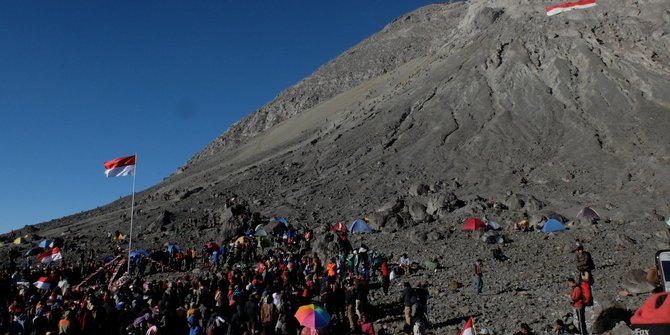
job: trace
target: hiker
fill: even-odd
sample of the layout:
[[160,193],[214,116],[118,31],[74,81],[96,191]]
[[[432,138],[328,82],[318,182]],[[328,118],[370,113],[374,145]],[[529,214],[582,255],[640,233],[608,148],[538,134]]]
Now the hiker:
[[411,285],[407,282],[404,283],[403,296],[404,308],[405,324],[410,327],[412,326],[412,315],[411,311],[412,309],[412,305],[416,303],[416,298],[415,291],[411,287]]
[[189,335],[204,335],[203,330],[195,316],[191,316],[187,318],[187,323],[190,330],[189,331]]
[[390,272],[388,268],[387,259],[384,257],[381,263],[381,271],[382,285],[383,291],[385,295],[388,295],[388,290],[390,283]]
[[585,306],[584,295],[580,286],[575,281],[573,278],[568,278],[568,286],[571,290],[568,296],[572,302],[572,306],[574,309],[574,313],[577,318],[577,326],[581,335],[587,335],[588,333],[586,328],[585,317]]
[[277,316],[277,312],[271,296],[267,295],[263,300],[265,302],[261,305],[260,312],[260,318],[262,329],[264,335],[274,335],[274,327],[276,323]]
[[403,253],[399,260],[399,264],[400,266],[403,271],[403,275],[410,275],[410,269],[411,263],[406,253]]
[[483,262],[481,259],[477,259],[477,260],[474,264],[474,268],[473,281],[475,286],[475,290],[476,294],[481,294],[483,287],[483,279],[482,266]]
[[429,292],[421,281],[417,281],[414,289],[416,301],[412,306],[412,316],[415,322],[421,322],[423,326],[428,324],[427,307],[427,301],[429,297]]
[[363,309],[367,308],[368,298],[368,294],[369,290],[367,281],[362,274],[359,274],[356,280],[356,299],[355,303],[356,307],[356,315],[360,318]]
[[575,250],[575,254],[576,266],[579,273],[588,272],[591,279],[592,279],[591,272],[595,267],[595,266],[590,253],[584,250],[583,246],[580,242]]
[[347,280],[345,288],[345,302],[347,319],[349,323],[349,329],[353,331],[356,325],[355,318],[356,295],[357,295],[356,289],[354,283]]

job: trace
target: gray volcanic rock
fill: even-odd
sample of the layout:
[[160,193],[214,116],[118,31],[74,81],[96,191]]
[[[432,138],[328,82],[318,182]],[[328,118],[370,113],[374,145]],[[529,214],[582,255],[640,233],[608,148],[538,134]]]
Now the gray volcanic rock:
[[[616,294],[625,288],[648,292],[638,276],[624,277],[626,270],[653,266],[656,248],[668,245],[667,225],[661,220],[670,213],[670,146],[670,6],[666,0],[598,0],[598,7],[546,17],[544,7],[556,2],[521,0],[472,0],[465,2],[431,5],[399,18],[378,33],[334,59],[254,113],[241,120],[195,156],[179,171],[159,184],[136,195],[137,222],[155,224],[133,242],[146,249],[169,241],[187,246],[199,245],[211,238],[227,240],[235,236],[242,222],[257,211],[259,219],[283,215],[295,228],[324,227],[314,241],[318,253],[324,256],[337,250],[331,234],[324,233],[333,223],[368,216],[373,227],[381,232],[357,237],[358,241],[395,257],[405,251],[418,265],[438,258],[441,266],[431,271],[421,269],[409,279],[425,281],[435,294],[429,305],[435,319],[434,333],[454,332],[468,314],[482,315],[479,322],[501,334],[512,333],[519,322],[528,322],[538,332],[570,310],[564,279],[577,276],[572,249],[577,238],[585,242],[597,265],[594,274],[597,291],[603,301],[616,301],[629,310],[640,305],[648,293],[623,297]],[[97,248],[107,254],[114,248],[105,235],[127,225],[131,200],[127,197],[109,205],[39,225],[39,236],[48,237],[80,235],[78,245]],[[515,232],[511,227],[524,216],[534,219],[553,216],[570,223],[583,206],[592,206],[605,219],[594,225],[571,224],[565,233]],[[462,231],[462,223],[472,215],[501,223],[506,243],[489,245],[479,240],[480,234]],[[475,297],[471,283],[472,261],[484,259],[485,295]],[[375,303],[394,305],[402,289],[402,281],[395,281],[388,297],[382,295]],[[494,261],[491,250],[499,247],[509,259],[503,262]],[[447,293],[447,286],[453,279],[464,285]],[[378,322],[393,322],[400,315],[384,315]]]

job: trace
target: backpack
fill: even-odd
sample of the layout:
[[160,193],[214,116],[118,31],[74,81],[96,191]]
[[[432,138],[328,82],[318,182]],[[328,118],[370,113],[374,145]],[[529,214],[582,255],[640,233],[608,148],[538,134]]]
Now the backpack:
[[582,301],[585,307],[586,306],[593,306],[593,298],[590,284],[586,281],[581,281],[580,284]]

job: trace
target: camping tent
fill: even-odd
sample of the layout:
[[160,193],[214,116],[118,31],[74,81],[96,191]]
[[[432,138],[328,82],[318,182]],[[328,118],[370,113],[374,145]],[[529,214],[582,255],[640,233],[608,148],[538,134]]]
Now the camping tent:
[[472,217],[465,221],[462,229],[465,230],[472,231],[477,230],[481,230],[486,229],[487,226],[485,222],[478,218]]
[[566,227],[562,223],[555,219],[548,219],[550,220],[546,221],[542,228],[542,232],[548,233],[553,232],[562,232],[566,230]]
[[581,220],[593,222],[600,220],[600,217],[598,213],[593,209],[589,207],[585,207],[577,214],[576,219],[578,221],[583,221]]
[[275,235],[283,234],[284,233],[288,230],[288,226],[282,222],[276,219],[271,219],[269,223],[265,226],[264,230],[269,233],[271,233]]
[[18,245],[21,244],[27,243],[27,240],[23,237],[20,237],[16,238],[13,242],[13,243]]
[[254,234],[255,237],[267,237],[268,235],[267,231],[265,231],[261,226],[261,229],[256,229],[255,233]]
[[349,225],[348,230],[351,233],[370,233],[373,231],[370,227],[363,219],[359,218],[354,221]]

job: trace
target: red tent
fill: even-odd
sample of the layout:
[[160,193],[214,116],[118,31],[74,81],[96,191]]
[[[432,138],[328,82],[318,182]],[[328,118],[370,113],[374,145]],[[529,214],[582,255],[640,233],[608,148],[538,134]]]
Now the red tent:
[[467,230],[471,231],[476,230],[482,230],[486,229],[487,226],[485,222],[479,218],[471,217],[465,222],[463,226],[463,230]]

